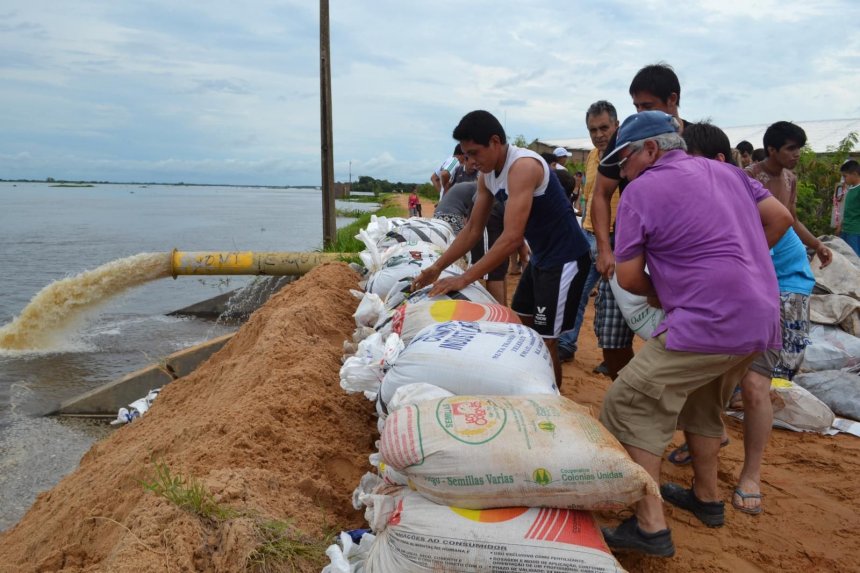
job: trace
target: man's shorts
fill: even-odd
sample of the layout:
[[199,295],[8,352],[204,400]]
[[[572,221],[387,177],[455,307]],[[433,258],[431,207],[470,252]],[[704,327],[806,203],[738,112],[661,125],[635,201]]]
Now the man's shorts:
[[[484,229],[483,238],[478,241],[471,251],[471,259],[473,265],[486,254],[502,233],[503,229],[489,225]],[[504,280],[507,274],[508,266],[508,259],[506,258],[499,266],[492,270],[482,278],[485,280],[496,281]]]
[[594,330],[598,340],[598,348],[613,349],[628,348],[632,346],[634,333],[628,325],[617,303],[608,281],[601,279],[598,285],[598,292],[595,303]]
[[435,212],[432,218],[444,221],[450,225],[456,236],[464,227],[465,223],[465,219],[462,215],[450,213],[443,213]]
[[518,315],[532,317],[534,330],[545,338],[557,338],[563,331],[571,329],[575,322],[581,295],[590,267],[590,254],[586,252],[579,259],[560,266],[544,268],[538,268],[529,263],[524,270],[512,300],[511,307]]
[[672,438],[676,427],[694,434],[709,437],[721,437],[723,429],[721,414],[733,391],[745,373],[755,355],[708,354],[667,350],[665,346],[666,332],[651,338],[619,374],[606,393],[600,415],[600,421],[622,444],[637,447],[660,457]]
[[792,380],[802,362],[806,346],[809,344],[809,296],[795,293],[780,293],[782,344],[782,350],[768,350],[758,356],[751,365],[750,369],[768,378],[780,378]]

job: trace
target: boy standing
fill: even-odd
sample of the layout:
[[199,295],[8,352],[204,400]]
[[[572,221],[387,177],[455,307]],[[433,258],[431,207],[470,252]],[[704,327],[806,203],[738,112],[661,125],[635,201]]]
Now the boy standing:
[[837,225],[836,232],[853,250],[860,257],[860,163],[852,159],[845,162],[840,168],[848,188],[844,200],[844,209],[842,218]]

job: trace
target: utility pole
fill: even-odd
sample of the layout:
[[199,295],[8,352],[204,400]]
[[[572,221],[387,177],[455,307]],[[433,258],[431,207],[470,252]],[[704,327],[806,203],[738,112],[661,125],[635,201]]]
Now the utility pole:
[[329,0],[320,0],[320,52],[321,144],[322,188],[323,231],[323,241],[325,247],[332,245],[336,237],[336,214],[334,192],[333,157],[331,82],[329,20]]
[[351,159],[349,162],[349,183],[347,192],[347,196],[351,196]]

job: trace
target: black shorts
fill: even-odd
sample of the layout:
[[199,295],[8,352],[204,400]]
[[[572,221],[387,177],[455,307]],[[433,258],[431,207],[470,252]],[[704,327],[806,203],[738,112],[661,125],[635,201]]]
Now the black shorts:
[[570,329],[574,326],[581,296],[591,264],[590,253],[586,253],[578,259],[560,266],[545,268],[536,268],[530,262],[524,270],[510,307],[519,315],[533,317],[533,327],[543,338],[556,338],[564,331]]
[[[488,225],[483,232],[483,236],[473,248],[471,251],[471,260],[473,265],[480,260],[496,241],[502,233],[502,229]],[[496,281],[504,280],[506,276],[508,267],[508,259],[506,258],[499,266],[492,270],[482,278],[485,280]]]

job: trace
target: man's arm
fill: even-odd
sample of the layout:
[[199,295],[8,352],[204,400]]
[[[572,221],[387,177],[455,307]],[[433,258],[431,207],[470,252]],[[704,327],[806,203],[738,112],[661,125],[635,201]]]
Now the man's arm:
[[[537,160],[526,158],[517,161],[509,168],[507,198],[504,220],[504,230],[494,244],[478,263],[468,269],[463,275],[443,279],[435,283],[429,294],[433,296],[455,290],[460,290],[496,268],[522,245],[526,225],[531,209],[534,191],[543,179],[543,167]],[[482,221],[485,227],[489,211]],[[486,191],[493,201],[492,195]],[[483,231],[483,226],[478,230]]]
[[793,219],[791,212],[778,200],[772,196],[768,196],[757,204],[758,209],[767,241],[768,246],[772,248],[783,236],[789,227],[791,227]]
[[431,175],[430,179],[432,184],[441,197],[442,189],[442,182],[438,174],[434,171]]
[[447,170],[443,169],[441,172],[441,177],[442,187],[445,193],[448,191],[451,185],[452,174]]
[[591,200],[591,220],[597,245],[598,257],[596,264],[596,268],[605,279],[609,279],[615,271],[615,261],[610,241],[611,199],[615,189],[618,185],[618,181],[607,177],[598,172]]
[[821,268],[824,268],[832,262],[832,254],[829,248],[809,231],[802,222],[798,220],[794,203],[790,207],[790,212],[793,219],[792,226],[804,245],[814,250],[821,262]]
[[493,204],[494,198],[484,184],[483,179],[479,175],[476,198],[470,215],[463,228],[449,247],[435,263],[421,272],[413,281],[411,287],[413,291],[435,282],[441,272],[471,250],[483,234],[483,230],[486,226]]
[[656,293],[649,275],[645,272],[646,262],[643,253],[631,259],[616,264],[615,271],[618,285],[625,290],[633,294],[649,297],[656,297]]

